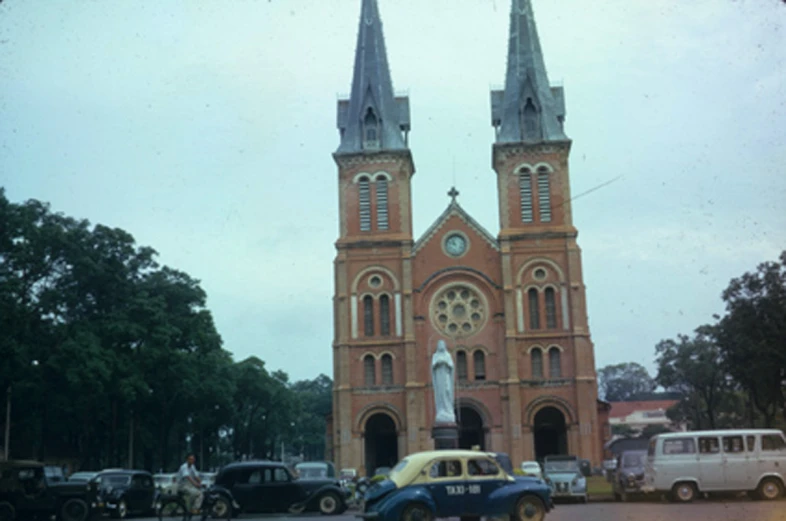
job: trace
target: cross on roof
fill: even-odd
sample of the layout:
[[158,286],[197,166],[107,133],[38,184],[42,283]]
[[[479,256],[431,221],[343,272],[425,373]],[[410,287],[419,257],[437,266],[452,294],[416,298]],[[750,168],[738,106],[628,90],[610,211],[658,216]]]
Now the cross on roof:
[[451,187],[451,190],[446,194],[448,195],[452,198],[452,202],[454,202],[455,204],[456,198],[459,194],[459,192],[455,187]]

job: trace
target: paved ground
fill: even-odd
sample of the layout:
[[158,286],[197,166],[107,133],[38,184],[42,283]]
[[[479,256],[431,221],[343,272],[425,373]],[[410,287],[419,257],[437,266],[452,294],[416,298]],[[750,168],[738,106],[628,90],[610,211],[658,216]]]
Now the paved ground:
[[[771,502],[764,502],[743,499],[724,501],[720,500],[700,501],[686,505],[681,505],[664,502],[601,503],[579,504],[559,504],[556,509],[547,515],[546,521],[786,521],[786,500]],[[301,521],[358,521],[353,512],[349,511],[342,516],[326,517],[315,514],[297,516],[271,515],[258,516],[254,515],[242,515],[238,521],[264,520]]]

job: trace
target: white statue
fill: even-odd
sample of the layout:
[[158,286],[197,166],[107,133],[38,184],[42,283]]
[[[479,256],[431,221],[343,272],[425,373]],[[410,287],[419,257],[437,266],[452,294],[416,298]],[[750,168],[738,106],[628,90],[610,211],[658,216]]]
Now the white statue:
[[436,423],[455,423],[453,379],[454,365],[450,354],[447,350],[446,344],[444,340],[437,341],[437,348],[432,358],[431,370],[436,409]]

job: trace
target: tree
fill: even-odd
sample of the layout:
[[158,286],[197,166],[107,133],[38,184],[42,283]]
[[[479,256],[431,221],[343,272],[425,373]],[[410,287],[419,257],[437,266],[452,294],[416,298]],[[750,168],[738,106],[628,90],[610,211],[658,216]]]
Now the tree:
[[606,401],[628,401],[637,394],[650,393],[656,388],[656,384],[643,366],[635,362],[604,366],[598,373],[600,391]]
[[767,262],[760,264],[755,272],[746,274],[732,280],[722,296],[726,304],[726,315],[720,319],[716,326],[707,328],[707,333],[714,337],[722,355],[725,367],[735,380],[748,394],[753,405],[764,419],[765,426],[772,427],[778,408],[786,420],[786,335],[786,250],[780,254],[780,262]]

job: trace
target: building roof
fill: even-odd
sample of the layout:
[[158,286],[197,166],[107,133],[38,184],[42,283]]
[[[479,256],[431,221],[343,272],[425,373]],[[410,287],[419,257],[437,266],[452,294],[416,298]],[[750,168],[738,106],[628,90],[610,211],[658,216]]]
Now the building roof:
[[395,97],[388,64],[381,20],[376,0],[362,0],[351,93],[348,100],[338,100],[338,127],[341,133],[341,141],[336,154],[357,153],[369,150],[368,142],[364,142],[363,122],[368,115],[370,110],[378,125],[378,143],[372,150],[406,150],[407,146],[402,131],[409,130],[409,101],[407,97]]
[[416,253],[438,232],[451,216],[458,216],[471,229],[479,235],[491,246],[499,252],[499,245],[495,237],[467,213],[459,204],[454,197],[445,210],[420,237],[416,242],[413,248],[413,253]]
[[[550,87],[534,17],[531,0],[512,0],[506,76],[504,91],[491,91],[492,124],[498,128],[497,143],[507,143],[558,141],[569,141],[562,128],[565,112],[563,87]],[[533,109],[533,119],[529,121],[525,115],[528,106]],[[529,130],[528,120],[533,128]]]
[[621,402],[611,402],[611,410],[609,416],[611,418],[624,418],[636,412],[641,412],[663,410],[667,410],[678,403],[678,400],[659,400],[655,401],[643,401]]

